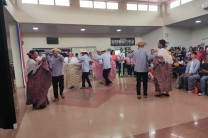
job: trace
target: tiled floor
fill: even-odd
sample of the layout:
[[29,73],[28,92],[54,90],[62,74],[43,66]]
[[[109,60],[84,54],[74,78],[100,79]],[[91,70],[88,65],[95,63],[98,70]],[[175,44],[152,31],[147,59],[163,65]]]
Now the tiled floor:
[[[92,81],[93,85],[93,89],[89,90],[80,90],[78,85],[75,89],[65,89],[65,94],[66,98],[56,103],[51,103],[47,108],[40,110],[36,110],[32,109],[32,106],[25,106],[25,102],[24,89],[19,89],[15,95],[15,104],[17,112],[18,129],[14,130],[0,130],[0,138],[79,138],[150,138],[208,138],[208,105],[208,96],[202,96],[200,97],[193,93],[188,93],[174,88],[169,97],[154,97],[154,84],[149,81],[148,96],[147,100],[143,98],[139,100],[136,97],[136,81],[134,77],[124,77],[122,78],[118,78],[114,81],[114,85],[110,87],[107,87],[100,84],[96,80]],[[52,89],[50,89],[48,94],[50,102],[53,98]]]

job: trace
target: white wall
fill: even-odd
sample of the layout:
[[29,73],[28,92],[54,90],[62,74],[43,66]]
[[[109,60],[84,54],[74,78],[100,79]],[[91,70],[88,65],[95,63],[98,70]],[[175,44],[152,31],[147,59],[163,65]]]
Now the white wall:
[[[164,39],[170,42],[169,47],[176,46],[180,46],[188,48],[190,46],[191,42],[191,29],[184,28],[178,27],[161,27],[157,29],[142,36],[142,40],[146,42],[147,44],[147,49],[157,49],[157,45],[159,40],[162,39]],[[165,34],[168,34],[168,37],[165,37]]]
[[[200,44],[202,41],[202,39],[208,39],[208,25],[204,25],[206,26],[197,27],[193,29],[192,30],[192,46],[196,46]],[[207,44],[208,46],[208,43],[206,43]]]
[[17,31],[16,26],[15,24],[11,24],[9,25],[10,35],[10,39],[12,52],[13,58],[14,69],[15,73],[16,87],[23,87],[23,80],[22,75],[21,62],[18,43]]
[[[24,34],[23,32],[22,37],[23,42],[24,40],[23,51],[24,49],[25,62],[26,62],[28,58],[26,55],[32,48],[53,48],[58,47],[58,48],[83,47],[90,47],[94,46],[98,49],[106,48],[107,49],[109,48],[114,49],[114,47],[110,46],[110,38],[112,37],[95,37],[97,36],[92,37],[80,36],[81,37],[75,36],[77,37],[63,35],[59,34],[55,35],[55,36],[59,37],[59,44],[57,45],[48,45],[46,42],[46,37],[49,35],[35,34]],[[138,41],[142,39],[139,37],[135,37],[135,41],[137,42]],[[134,49],[138,48],[135,46],[131,48]],[[123,37],[125,37],[124,35]]]

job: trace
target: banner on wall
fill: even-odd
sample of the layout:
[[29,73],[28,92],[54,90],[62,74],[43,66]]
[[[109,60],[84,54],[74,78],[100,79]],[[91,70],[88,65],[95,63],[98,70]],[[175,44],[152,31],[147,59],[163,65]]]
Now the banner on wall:
[[135,38],[111,38],[111,46],[131,46],[135,45]]
[[[49,51],[53,49],[54,48],[34,48],[32,49],[39,53],[40,51],[43,57],[44,56],[45,56],[47,51]],[[72,53],[72,48],[59,48],[61,51],[61,53],[59,53],[65,57],[68,57],[68,52],[71,51]]]
[[17,22],[16,25],[18,38],[18,42],[20,54],[20,56],[21,60],[20,58],[21,63],[22,75],[24,88],[26,86],[27,82],[27,78],[25,74],[24,75],[25,65],[24,59],[23,48],[22,41],[21,30],[20,26]]

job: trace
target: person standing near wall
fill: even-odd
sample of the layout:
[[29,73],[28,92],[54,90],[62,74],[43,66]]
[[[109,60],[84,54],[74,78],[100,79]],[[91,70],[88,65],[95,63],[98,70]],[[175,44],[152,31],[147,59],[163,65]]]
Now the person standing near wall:
[[55,48],[50,51],[53,53],[53,57],[50,57],[49,54],[48,50],[47,52],[47,59],[49,63],[51,71],[52,71],[52,82],[54,94],[54,98],[56,98],[52,101],[54,102],[59,101],[58,94],[58,85],[60,89],[60,94],[62,99],[66,98],[65,97],[63,93],[64,89],[64,57],[60,54],[58,54],[62,51],[61,50],[57,48]]

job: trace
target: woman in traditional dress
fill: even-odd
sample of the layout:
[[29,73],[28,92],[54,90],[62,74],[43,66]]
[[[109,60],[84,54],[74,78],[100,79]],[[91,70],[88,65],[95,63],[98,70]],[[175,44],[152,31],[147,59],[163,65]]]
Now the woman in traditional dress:
[[114,62],[115,64],[116,62],[117,60],[118,62],[118,59],[116,55],[115,54],[115,50],[111,50],[111,53],[112,59]]
[[27,65],[25,71],[28,80],[27,83],[26,93],[27,95],[27,100],[26,104],[28,105],[33,104],[33,107],[37,109],[46,107],[49,103],[47,95],[48,93],[48,89],[50,88],[51,84],[51,78],[52,80],[51,72],[49,69],[48,64],[45,57],[44,57],[39,61],[37,62],[36,60],[37,56],[37,52],[33,50],[31,50],[27,55],[29,56],[29,60],[27,61]]
[[168,42],[164,40],[159,40],[158,47],[160,49],[157,54],[155,59],[153,60],[154,68],[153,66],[154,78],[155,90],[158,94],[154,95],[156,96],[160,96],[164,95],[165,96],[169,96],[169,92],[172,91],[172,67],[173,61],[171,56],[166,48],[167,48],[168,44]]

